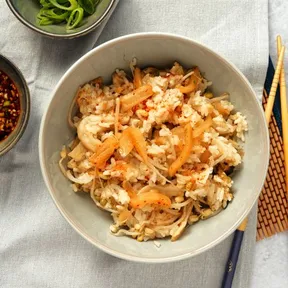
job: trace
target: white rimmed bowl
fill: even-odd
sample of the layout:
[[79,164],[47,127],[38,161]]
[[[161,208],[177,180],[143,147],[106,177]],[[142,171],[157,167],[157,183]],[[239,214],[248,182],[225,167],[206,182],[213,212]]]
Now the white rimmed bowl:
[[[262,109],[250,84],[240,71],[232,64],[219,55],[201,44],[181,36],[159,33],[144,33],[125,36],[108,42],[96,48],[77,61],[63,76],[54,90],[52,100],[42,120],[39,139],[40,143],[39,148],[40,160],[43,176],[51,196],[57,207],[70,225],[84,238],[97,247],[110,254],[124,259],[141,262],[169,262],[183,259],[194,256],[211,248],[229,236],[247,215],[255,203],[261,191],[267,171],[269,156],[269,141],[267,127]],[[117,68],[123,68],[129,71],[129,63],[135,56],[142,67],[150,65],[162,67],[169,67],[176,60],[187,67],[198,65],[205,74],[206,78],[213,82],[213,91],[217,94],[229,91],[231,101],[237,110],[246,115],[249,125],[249,131],[246,136],[244,162],[233,178],[234,184],[235,199],[227,208],[216,216],[187,228],[185,234],[175,243],[167,239],[159,240],[161,247],[157,248],[153,242],[140,243],[127,237],[115,237],[110,233],[109,226],[113,223],[109,214],[98,209],[88,196],[74,193],[71,188],[71,184],[61,173],[58,167],[59,153],[63,144],[67,144],[75,136],[75,132],[70,129],[67,123],[67,115],[69,106],[79,86],[98,76],[103,76],[106,83],[110,81],[112,72]]]

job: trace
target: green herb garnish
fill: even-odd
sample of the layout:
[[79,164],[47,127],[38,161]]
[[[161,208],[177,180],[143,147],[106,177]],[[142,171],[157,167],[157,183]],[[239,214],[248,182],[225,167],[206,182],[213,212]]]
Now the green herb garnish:
[[96,10],[97,5],[99,4],[101,0],[39,0],[40,4],[42,7],[37,15],[38,23],[41,25],[47,25],[58,24],[66,22],[66,29],[70,30],[80,26],[85,15],[92,15]]
[[67,29],[72,29],[78,26],[80,22],[81,22],[83,18],[84,12],[83,8],[79,7],[75,9],[74,9],[70,15],[67,24]]

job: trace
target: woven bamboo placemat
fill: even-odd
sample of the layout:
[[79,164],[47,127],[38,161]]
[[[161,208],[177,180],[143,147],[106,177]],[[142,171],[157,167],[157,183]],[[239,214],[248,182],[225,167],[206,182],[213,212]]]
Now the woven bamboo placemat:
[[[258,211],[257,236],[257,241],[261,240],[283,231],[288,230],[288,216],[287,193],[285,185],[285,179],[284,158],[282,138],[274,115],[272,115],[271,121],[269,126],[270,142],[270,158],[269,167],[266,180],[261,194],[258,201]],[[265,108],[267,98],[267,94],[264,90],[263,97],[263,107]]]

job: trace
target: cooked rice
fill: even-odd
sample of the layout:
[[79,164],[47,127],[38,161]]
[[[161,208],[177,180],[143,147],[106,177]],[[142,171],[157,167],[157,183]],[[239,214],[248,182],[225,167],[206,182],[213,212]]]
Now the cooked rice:
[[[233,198],[232,186],[233,182],[228,173],[242,162],[243,152],[236,140],[245,141],[244,133],[248,130],[246,117],[239,112],[234,112],[234,106],[227,100],[228,96],[224,94],[218,99],[209,92],[210,82],[204,79],[197,68],[186,70],[178,62],[169,70],[158,70],[152,67],[140,71],[134,61],[131,65],[134,80],[121,70],[114,71],[112,84],[104,86],[100,77],[80,87],[75,98],[79,111],[71,121],[77,130],[77,141],[73,142],[72,149],[68,145],[61,152],[60,166],[62,171],[71,182],[73,191],[89,193],[96,205],[111,213],[114,223],[110,228],[115,235],[126,235],[142,241],[170,236],[172,240],[177,240],[187,226],[220,212]],[[192,129],[192,142],[191,147],[185,142],[187,130]],[[139,95],[141,87],[149,89],[143,92],[144,98],[135,104],[131,104]],[[189,151],[183,163],[178,166],[177,160],[184,158],[185,151]],[[197,137],[193,134],[196,130],[201,134]],[[122,141],[127,128],[126,139]],[[136,93],[134,97],[130,97],[131,93]],[[177,166],[171,173],[173,165]],[[125,97],[132,98],[126,101]],[[129,108],[124,111],[125,105]]]

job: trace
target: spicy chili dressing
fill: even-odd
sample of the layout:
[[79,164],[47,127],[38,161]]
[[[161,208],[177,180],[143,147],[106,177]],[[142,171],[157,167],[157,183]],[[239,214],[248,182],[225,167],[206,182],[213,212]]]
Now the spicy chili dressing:
[[5,73],[0,70],[0,141],[1,141],[8,137],[10,133],[14,130],[17,124],[20,114],[20,103],[19,94],[17,89],[14,83]]

